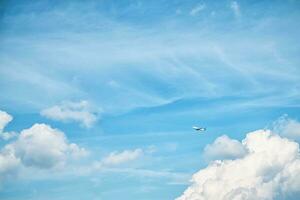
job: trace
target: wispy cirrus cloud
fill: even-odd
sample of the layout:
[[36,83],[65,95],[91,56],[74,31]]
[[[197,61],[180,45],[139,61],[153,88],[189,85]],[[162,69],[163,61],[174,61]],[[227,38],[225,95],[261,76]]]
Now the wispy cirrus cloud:
[[[299,48],[296,41],[298,35],[296,30],[291,31],[287,40],[284,33],[276,30],[283,30],[286,24],[296,24],[296,18],[285,16],[281,19],[276,13],[268,16],[260,15],[262,10],[256,10],[258,16],[254,17],[248,11],[243,22],[244,26],[239,26],[232,21],[225,21],[232,12],[241,15],[241,5],[236,1],[232,1],[228,10],[228,3],[216,8],[208,2],[201,4],[196,4],[194,13],[205,5],[207,9],[215,9],[219,17],[213,18],[208,17],[195,23],[190,15],[186,18],[173,18],[170,24],[168,16],[152,26],[145,24],[141,27],[139,21],[115,20],[115,15],[128,14],[133,10],[136,15],[153,14],[151,8],[152,4],[143,3],[138,6],[132,4],[116,13],[102,7],[96,3],[84,5],[77,3],[56,6],[38,13],[34,8],[27,7],[36,17],[32,18],[28,11],[18,14],[6,13],[3,19],[6,23],[6,32],[1,33],[3,42],[1,54],[1,67],[0,72],[3,77],[0,86],[2,93],[1,101],[6,102],[10,99],[16,99],[16,104],[37,105],[39,109],[67,99],[91,99],[106,110],[119,112],[142,106],[160,105],[182,97],[200,96],[207,97],[234,95],[238,96],[263,94],[276,96],[277,92],[285,91],[283,98],[295,92],[288,85],[299,83],[297,60],[294,56]],[[23,26],[23,30],[28,30],[30,34],[18,35],[12,34],[13,30]],[[28,50],[26,56],[17,52],[16,45]],[[13,88],[23,91],[24,87],[30,87],[33,91],[17,93]],[[113,87],[108,83],[113,80],[122,87]],[[231,31],[225,31],[223,27],[225,22]],[[266,38],[264,32],[274,32]],[[169,6],[160,9],[175,9]],[[37,95],[45,91],[49,91],[44,95]],[[168,23],[168,30],[162,31]],[[247,6],[247,11],[255,8]],[[44,66],[52,70],[46,72]],[[89,13],[83,17],[80,13]],[[48,27],[47,31],[43,31],[43,27]],[[14,73],[20,69],[23,73]],[[101,13],[98,9],[104,9]]]
[[[257,3],[234,1],[223,1],[217,3],[210,1],[171,1],[91,1],[87,2],[69,1],[54,3],[50,1],[26,2],[11,0],[6,3],[0,19],[1,30],[0,65],[0,104],[17,113],[18,127],[24,113],[32,113],[26,120],[30,121],[33,114],[45,109],[54,107],[50,115],[58,121],[74,122],[86,127],[92,126],[96,123],[93,116],[100,117],[95,109],[88,110],[58,103],[70,99],[88,99],[107,113],[103,122],[103,135],[92,129],[81,129],[73,132],[72,139],[82,141],[92,148],[101,150],[94,153],[100,163],[107,158],[107,167],[92,171],[90,176],[105,171],[110,171],[139,177],[130,187],[134,189],[147,179],[165,177],[176,179],[199,168],[200,162],[192,155],[199,146],[203,147],[216,135],[209,132],[227,131],[230,127],[236,131],[255,127],[281,111],[290,109],[295,114],[300,101],[299,53],[299,3],[292,1],[283,2],[279,1],[274,2],[264,1]],[[17,157],[11,150],[0,155],[0,164],[5,174],[12,174],[16,166],[24,166],[27,170],[30,159],[34,175],[38,171],[45,171],[45,179],[49,179],[49,171],[63,164],[64,160],[48,152],[42,156],[58,161],[43,168],[38,161],[38,155],[24,156],[29,152],[28,148],[22,147]],[[238,155],[237,151],[246,148],[242,143],[231,138],[221,137],[206,148],[211,159],[233,159],[233,164],[250,155],[246,152]],[[70,174],[70,179],[62,176],[60,183],[69,188],[70,194],[79,199],[87,199],[86,195],[94,192],[83,192],[72,182],[80,167],[70,166],[74,170],[62,172]],[[208,126],[208,133],[204,140],[196,140],[197,134],[187,134],[187,128],[192,120],[199,120]],[[171,195],[178,187],[170,192],[164,179],[159,181],[161,192],[145,195],[150,199],[172,199]],[[60,185],[46,183],[48,187],[38,188],[36,198],[51,198],[47,192],[57,189],[63,191]],[[116,189],[114,184],[120,185],[118,173],[113,177],[109,177],[109,188],[101,190],[104,195]],[[9,189],[9,195],[21,196],[22,184],[13,184],[14,193]],[[70,148],[71,142],[66,141],[69,150],[65,151],[58,147],[59,155],[69,158],[72,154]],[[32,132],[33,141],[26,137],[22,142],[35,146],[39,134]],[[143,197],[133,198],[126,188],[127,183],[121,187],[125,199],[143,199]],[[233,175],[218,166],[218,170],[225,175],[212,180],[227,180],[225,174]],[[147,164],[147,152],[153,152],[153,159]],[[136,143],[141,143],[142,155],[136,149]],[[142,148],[155,143],[156,147],[148,150]],[[108,153],[102,158],[97,154],[103,150]],[[100,194],[97,198],[116,199]],[[273,173],[265,175],[260,178],[269,179]],[[218,145],[228,149],[222,153]],[[93,162],[82,168],[92,168]],[[80,179],[79,184],[90,185]],[[289,123],[288,127],[295,127],[295,123]],[[100,176],[98,182],[107,181]],[[249,121],[250,116],[260,116]],[[66,184],[65,180],[71,180],[71,185]],[[117,133],[123,136],[115,136],[110,133]],[[62,130],[68,126],[60,124]],[[155,132],[146,137],[147,132]],[[225,100],[231,96],[233,101]],[[115,147],[123,150],[116,152]],[[91,132],[88,137],[84,132]]]
[[108,168],[103,170],[105,171],[103,172],[113,172],[119,174],[124,174],[128,176],[131,176],[145,178],[152,178],[156,179],[161,178],[165,178],[169,181],[165,182],[170,185],[187,185],[188,183],[188,178],[190,175],[191,174],[180,172],[176,172],[165,170],[153,170],[149,169],[133,168]]

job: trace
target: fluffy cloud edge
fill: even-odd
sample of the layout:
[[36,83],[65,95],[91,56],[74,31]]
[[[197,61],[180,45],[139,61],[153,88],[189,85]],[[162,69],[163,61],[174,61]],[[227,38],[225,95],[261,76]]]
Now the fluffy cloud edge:
[[5,145],[0,151],[0,186],[8,179],[15,178],[19,174],[21,175],[22,170],[29,170],[30,172],[40,170],[36,172],[46,172],[49,170],[54,173],[64,173],[69,174],[71,173],[81,175],[93,173],[97,171],[110,171],[126,169],[130,171],[130,168],[126,168],[126,164],[131,163],[150,153],[148,149],[144,150],[140,148],[132,149],[128,149],[121,151],[113,151],[99,161],[92,161],[92,163],[86,164],[82,164],[73,166],[73,162],[87,156],[90,152],[74,143],[70,143],[65,135],[61,130],[53,128],[49,125],[41,123],[35,123],[30,128],[24,129],[20,132],[15,140]]
[[[65,167],[67,163],[74,160],[74,161],[87,156],[90,152],[74,143],[70,143],[63,132],[46,124],[40,124],[36,123],[29,128],[22,130],[15,140],[5,145],[0,151],[0,185],[8,179],[11,179],[17,175],[21,168],[23,169],[30,168],[43,170],[56,169],[61,169]],[[2,111],[6,116],[6,120],[2,120],[2,131],[7,123],[9,123],[13,118],[13,117]]]
[[210,160],[214,160],[233,159],[243,157],[247,152],[247,148],[246,150],[242,143],[237,140],[229,138],[227,135],[223,135],[219,137],[211,144],[206,145],[206,146],[203,153],[204,158],[208,161]]
[[69,143],[65,135],[61,130],[55,129],[50,126],[46,124],[34,124],[33,126],[27,129],[22,130],[17,140],[9,144],[12,148],[16,157],[20,158],[23,165],[27,166],[31,166],[39,168],[51,168],[59,166],[64,166],[68,159],[73,158],[79,158],[87,155],[89,153],[83,148],[81,148],[77,145],[73,143]]
[[4,129],[7,125],[9,123],[13,120],[13,117],[11,115],[4,111],[0,110],[0,138],[2,138],[4,140],[8,140],[16,136],[16,133],[14,132],[5,132]]
[[293,199],[293,195],[300,195],[300,169],[299,144],[291,140],[282,137],[268,130],[259,130],[247,134],[245,139],[241,143],[248,152],[243,157],[232,160],[217,160],[211,163],[205,168],[194,174],[191,181],[192,183],[177,200],[202,200],[206,199],[223,200],[260,199],[269,200],[278,198]]

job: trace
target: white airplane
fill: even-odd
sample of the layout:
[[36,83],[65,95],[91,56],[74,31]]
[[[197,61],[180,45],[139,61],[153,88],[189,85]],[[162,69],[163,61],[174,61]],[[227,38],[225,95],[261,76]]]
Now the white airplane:
[[197,131],[206,131],[206,128],[202,127],[198,127],[194,126],[192,128],[196,130]]

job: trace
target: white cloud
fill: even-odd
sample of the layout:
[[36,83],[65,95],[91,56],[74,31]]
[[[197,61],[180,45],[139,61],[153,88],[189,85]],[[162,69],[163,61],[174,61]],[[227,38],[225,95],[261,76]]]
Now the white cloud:
[[274,131],[275,132],[283,136],[288,138],[293,139],[299,142],[300,140],[300,123],[296,120],[289,118],[288,115],[283,115],[277,120],[273,123],[273,127],[272,127]]
[[121,152],[117,152],[117,151],[112,152],[108,155],[99,161],[95,161],[91,167],[89,165],[88,170],[90,172],[91,172],[95,170],[107,170],[111,168],[111,167],[115,167],[134,161],[138,159],[144,155],[144,151],[142,149],[138,148],[137,149],[131,150],[125,150]]
[[96,122],[97,118],[97,114],[92,108],[90,104],[86,101],[82,101],[78,102],[64,102],[60,105],[56,105],[52,107],[48,108],[45,109],[41,111],[41,115],[51,119],[54,120],[62,121],[66,122],[73,121],[78,122],[83,126],[88,128],[90,127]]
[[[146,155],[148,154],[152,154],[153,152],[148,148],[144,150],[139,148],[136,149],[129,150],[131,149],[129,149],[121,151],[115,151],[111,152],[105,156],[101,159],[92,161],[92,163],[88,163],[87,165],[77,166],[79,167],[75,168],[75,174],[86,175],[90,175],[96,173],[117,172],[115,173],[124,172],[128,172],[129,175],[129,171],[143,171],[143,169],[135,168],[136,166],[140,166],[141,163],[136,161],[142,158]],[[134,174],[131,175],[137,175],[138,173]]]
[[5,139],[3,140],[7,140],[17,135],[15,134],[17,133],[11,132],[4,132],[4,129],[8,123],[12,121],[13,117],[7,113],[8,112],[2,111],[0,109],[0,138]]
[[[286,25],[287,20],[297,20],[293,17],[279,13],[279,9],[275,9],[265,15],[258,15],[251,20],[251,27],[245,19],[244,26],[232,26],[226,17],[228,13],[222,11],[222,6],[210,6],[216,12],[218,17],[199,20],[191,26],[186,27],[183,23],[192,23],[183,19],[169,20],[174,28],[165,32],[165,20],[160,21],[144,29],[130,23],[121,23],[113,18],[102,17],[103,13],[88,7],[90,15],[83,18],[66,9],[51,9],[46,12],[33,12],[38,17],[32,18],[28,12],[6,16],[14,27],[32,26],[41,19],[47,19],[45,23],[56,24],[55,22],[61,20],[59,13],[80,22],[79,28],[87,31],[79,35],[72,29],[68,28],[64,34],[60,36],[63,27],[54,27],[52,31],[59,37],[51,38],[28,38],[23,35],[19,38],[7,35],[7,40],[3,45],[14,50],[16,46],[28,49],[28,54],[15,56],[17,52],[11,51],[2,62],[1,73],[1,90],[7,105],[12,98],[15,102],[14,106],[24,109],[22,105],[37,108],[43,107],[51,101],[63,98],[79,98],[91,92],[91,88],[98,88],[99,92],[93,92],[92,98],[107,110],[111,109],[115,112],[122,112],[142,106],[154,106],[163,104],[179,98],[200,97],[221,97],[225,95],[240,96],[247,94],[278,98],[283,106],[297,103],[297,89],[300,83],[299,68],[294,68],[298,61],[297,57],[290,53],[286,54],[282,53],[290,50],[290,42],[294,44],[299,48],[298,42],[298,37],[293,34],[288,37],[281,31],[276,31],[280,27]],[[161,93],[153,90],[152,83],[144,84],[143,74],[159,81],[161,87],[169,91]],[[106,87],[105,81],[111,77],[121,83],[123,91],[115,92]],[[45,60],[45,67],[52,70],[43,70],[35,61],[37,56]],[[213,48],[215,45],[224,50],[226,58],[225,62]],[[240,13],[243,14],[243,2],[236,0]],[[226,6],[229,13],[234,15],[230,5],[232,1],[226,1]],[[99,24],[107,24],[101,28],[101,36],[97,34],[100,29],[97,28]],[[209,15],[209,4],[199,14],[205,12]],[[24,93],[18,92],[24,87],[32,89]],[[184,12],[187,8],[189,3],[184,6],[178,5]],[[228,25],[230,32],[223,29],[224,24]],[[272,32],[268,37],[264,37],[265,31]],[[187,9],[188,14],[198,3]],[[251,34],[251,30],[257,30],[255,37]],[[292,63],[288,68],[282,62]],[[45,95],[40,95],[42,91],[50,91]],[[66,70],[59,69],[61,65],[65,66]],[[99,84],[97,77],[105,84]],[[203,86],[195,88],[195,83]],[[263,4],[263,8],[268,8],[267,4]],[[24,19],[28,19],[28,23],[23,23]],[[78,27],[78,23],[73,23],[74,27]],[[217,73],[210,73],[217,70],[222,76]],[[240,83],[240,87],[236,87],[236,82]],[[113,33],[121,32],[121,35]],[[81,5],[78,10],[85,6]],[[168,88],[171,84],[172,89]]]
[[16,157],[13,152],[9,147],[5,147],[7,148],[3,148],[0,152],[0,184],[5,180],[15,176],[20,166],[20,159],[16,158]]
[[6,125],[11,121],[12,121],[13,117],[4,111],[1,111],[0,109],[0,132],[2,132]]
[[245,155],[246,154],[246,150],[244,146],[237,140],[232,139],[227,136],[228,135],[224,135],[219,137],[212,143],[214,144],[209,144],[205,147],[204,152],[204,157],[209,160],[222,159],[233,159],[241,157]]
[[248,153],[243,157],[238,159],[232,160],[217,161],[213,162],[207,167],[194,174],[192,178],[192,185],[188,187],[182,196],[176,200],[200,200],[204,199],[225,200],[243,200],[262,199],[266,200],[279,199],[291,199],[300,193],[300,170],[299,147],[298,143],[292,141],[277,135],[268,130],[259,130],[248,134],[241,144],[246,148]]
[[197,15],[200,11],[204,10],[206,6],[204,5],[206,4],[199,4],[193,8],[190,12],[189,14],[192,16],[193,16]]
[[232,1],[230,5],[230,7],[232,10],[235,16],[236,17],[240,17],[241,13],[240,12],[240,8],[239,4],[235,1]]
[[106,166],[117,165],[128,162],[135,160],[139,158],[143,155],[143,150],[141,149],[136,149],[134,150],[125,150],[121,152],[113,152],[111,153],[106,157],[102,160],[102,164],[103,164]]
[[[69,143],[66,138],[63,132],[52,128],[48,125],[44,124],[35,124],[28,129],[25,129],[21,131],[16,140],[4,146],[0,151],[0,185],[5,179],[10,179],[18,173],[19,169],[29,167],[37,169],[55,169],[63,167],[69,161],[83,157],[89,153],[83,148],[81,148],[77,145],[73,143]],[[8,122],[12,120],[11,116],[6,115],[6,121],[2,119],[2,129]]]
[[70,157],[75,158],[83,156],[87,153],[85,149],[79,147],[74,143],[69,144],[63,132],[52,128],[48,125],[44,124],[34,124],[31,128],[23,130],[20,134],[18,138],[14,143],[10,144],[14,150],[16,157],[20,158],[22,162],[25,166],[31,166],[41,168],[47,168],[58,167],[63,166]]

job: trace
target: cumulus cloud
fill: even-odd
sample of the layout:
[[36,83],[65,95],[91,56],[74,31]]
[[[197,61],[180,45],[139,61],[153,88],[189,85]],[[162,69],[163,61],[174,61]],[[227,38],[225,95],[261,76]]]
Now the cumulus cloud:
[[14,143],[10,144],[14,150],[15,155],[19,158],[25,166],[32,166],[40,168],[50,168],[58,166],[63,166],[70,157],[75,158],[83,156],[87,154],[86,149],[80,148],[75,144],[68,142],[63,132],[52,128],[48,125],[44,124],[34,124],[31,128],[23,130],[20,134],[18,138]]
[[241,13],[240,12],[240,8],[239,4],[235,1],[232,1],[230,5],[230,7],[232,10],[235,16],[236,17],[240,17]]
[[7,140],[17,135],[15,134],[17,133],[11,132],[4,132],[4,129],[8,123],[12,121],[13,117],[7,113],[8,112],[2,111],[0,109],[0,137],[5,140]]
[[262,199],[266,200],[279,199],[296,199],[296,196],[300,194],[300,168],[299,147],[298,143],[282,137],[267,130],[259,130],[254,132],[248,133],[242,144],[247,151],[243,157],[233,160],[214,161],[207,167],[194,174],[192,178],[192,185],[188,187],[182,195],[176,200],[204,200],[208,199],[221,200],[247,200]]
[[241,157],[245,155],[246,154],[246,150],[242,143],[237,140],[232,139],[227,136],[228,135],[224,135],[219,137],[212,143],[214,144],[209,144],[205,147],[204,152],[204,156],[207,160],[226,159],[232,159]]
[[[49,169],[60,168],[64,166],[69,161],[83,157],[89,153],[85,149],[80,147],[76,144],[68,142],[63,132],[59,130],[55,129],[48,125],[44,124],[34,124],[33,126],[27,129],[22,130],[15,141],[5,145],[0,151],[0,184],[5,180],[9,178],[14,177],[18,172],[20,168],[25,167],[23,168],[29,167],[39,169]],[[6,116],[6,124],[13,119],[10,117]],[[2,127],[6,126],[3,119],[2,123]]]
[[7,147],[4,147],[0,152],[0,184],[5,180],[9,179],[12,177],[14,177],[18,170],[20,165],[20,159],[17,158],[14,154],[11,148]]
[[75,121],[73,122],[78,122],[83,126],[88,128],[92,126],[97,120],[97,113],[88,102],[89,101],[81,101],[79,102],[63,102],[62,104],[53,106],[54,107],[47,108],[41,111],[41,115],[50,119],[55,120],[66,122]]

